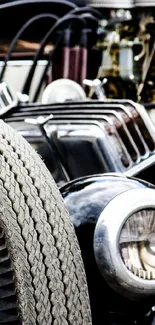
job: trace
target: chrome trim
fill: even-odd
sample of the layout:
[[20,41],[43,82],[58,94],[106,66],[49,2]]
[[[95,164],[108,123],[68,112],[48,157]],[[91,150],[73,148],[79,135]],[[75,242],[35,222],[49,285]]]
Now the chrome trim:
[[149,157],[143,161],[142,161],[137,165],[134,166],[130,169],[124,172],[125,175],[129,177],[135,176],[141,172],[155,164],[155,154],[153,154],[153,155]]
[[149,7],[155,7],[155,1],[153,0],[146,0],[148,1],[144,0],[135,0],[135,7],[143,7],[141,8],[146,7],[148,8]]
[[108,8],[112,9],[110,8],[121,9],[129,9],[134,7],[134,5],[133,0],[118,0],[120,1],[112,0],[109,1],[105,0],[89,0],[88,3],[89,6],[103,8]]
[[101,273],[111,287],[116,291],[123,295],[131,298],[132,299],[139,299],[153,295],[155,295],[155,280],[145,280],[139,278],[129,271],[123,262],[119,249],[119,238],[122,227],[128,218],[133,214],[138,211],[143,210],[150,208],[155,210],[155,189],[131,189],[115,197],[105,208],[101,214],[99,218],[95,229],[94,236],[94,252],[97,264]]
[[144,106],[140,104],[136,103],[134,103],[136,109],[140,116],[143,120],[151,136],[155,143],[155,127],[150,118]]
[[[20,59],[22,60],[11,60],[7,61],[7,66],[14,66],[12,67],[21,66],[32,66],[33,62],[33,60],[26,60]],[[46,66],[48,61],[46,60],[38,60],[37,63],[38,67],[40,65]],[[0,67],[3,67],[4,65],[4,61],[0,61]]]
[[[111,118],[103,115],[104,116],[100,117],[100,121],[96,120],[89,121],[85,115],[85,119],[77,119],[73,120],[71,119],[63,120],[63,122],[58,118],[57,122],[53,117],[52,123],[53,121],[53,124],[57,124],[58,128],[57,131],[60,132],[61,128],[65,126],[66,132],[66,137],[68,137],[68,139],[72,136],[76,139],[78,133],[71,133],[70,131],[73,127],[78,130],[79,125],[83,125],[83,127],[95,125],[99,127],[99,129],[103,132],[100,132],[100,137],[98,143],[98,149],[102,155],[102,159],[104,159],[106,153],[106,157],[109,157],[109,167],[111,164],[111,169],[108,170],[111,171],[118,171],[123,172],[126,168],[120,160],[120,157],[116,147],[110,138],[110,137],[105,129],[104,125],[101,121],[106,121],[113,127],[113,131],[115,134],[129,161],[129,166],[130,166],[132,162],[128,152],[127,151],[119,135],[118,134],[113,122]],[[60,139],[62,136],[62,132],[61,134],[59,133],[58,137]],[[86,133],[82,135],[82,133],[81,133],[80,137],[84,136],[85,138],[86,134]],[[94,133],[94,137],[96,138],[97,134],[98,133]],[[88,141],[91,141],[90,137]],[[90,133],[89,138],[91,134],[92,136],[92,133]],[[100,144],[99,146],[99,142],[100,140]],[[70,123],[70,125],[67,124]],[[50,133],[50,128],[49,131]]]
[[[107,155],[109,160],[109,169],[105,171],[113,171],[124,172],[125,175],[134,176],[146,168],[155,163],[155,128],[143,106],[128,100],[108,100],[104,102],[90,101],[81,101],[73,103],[68,103],[52,105],[31,105],[19,107],[19,111],[13,112],[12,118],[6,118],[6,121],[11,125],[17,125],[17,130],[19,130],[23,122],[24,116],[35,118],[40,114],[48,119],[51,111],[52,115],[52,119],[45,126],[45,130],[47,130],[49,136],[55,124],[56,131],[58,135],[57,140],[57,145],[59,145],[59,141],[63,141],[63,137],[60,131],[66,124],[66,133],[65,137],[69,144],[70,140],[79,141],[70,131],[74,124],[74,131],[77,124],[77,131],[79,126],[90,125],[96,125],[100,130],[100,137],[96,136],[97,150],[90,136],[90,142],[94,148],[94,153],[98,155],[99,151],[103,161],[107,160]],[[138,132],[137,139],[139,138],[144,146],[141,155],[140,152],[140,145],[136,140],[136,134],[132,133],[132,126]],[[99,173],[105,172],[104,166],[100,165]],[[79,171],[78,177],[86,175],[80,174],[80,168],[76,165]],[[26,131],[25,136],[28,140],[27,127],[25,127]],[[81,130],[81,142],[82,140],[82,132],[85,137],[85,134]],[[24,127],[22,127],[22,133],[24,136]],[[93,173],[97,172],[96,167],[92,172]],[[95,140],[95,134],[93,130],[93,136]],[[125,136],[125,141],[123,141],[123,136]],[[119,133],[118,127],[120,127],[120,131]],[[75,159],[74,154],[72,159]],[[65,145],[67,146],[67,141]]]

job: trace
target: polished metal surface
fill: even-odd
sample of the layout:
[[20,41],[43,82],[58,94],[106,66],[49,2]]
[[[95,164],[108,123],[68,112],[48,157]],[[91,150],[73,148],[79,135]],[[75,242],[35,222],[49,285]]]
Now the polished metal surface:
[[129,217],[124,224],[121,230],[119,241],[119,247],[123,262],[130,272],[131,272],[139,278],[150,280],[155,280],[155,240],[154,242],[155,236],[155,210],[151,209],[146,209],[136,212]]
[[94,7],[98,7],[102,8],[100,7],[107,8],[117,8],[115,9],[120,8],[124,9],[127,8],[132,8],[133,6],[133,0],[109,0],[111,1],[103,0],[89,0],[88,3],[90,5]]
[[155,7],[155,1],[153,0],[147,0],[149,1],[143,0],[134,0],[135,2],[134,6],[135,5],[137,7]]
[[134,176],[138,176],[137,175],[145,170],[146,170],[155,165],[155,154],[153,154],[153,155],[149,157],[145,160],[140,162],[139,164],[124,172],[125,175],[130,177]]
[[[22,60],[11,60],[7,61],[7,68],[5,74],[5,81],[9,86],[11,90],[14,97],[16,97],[17,92],[21,90],[24,83],[24,81],[27,75],[29,70],[33,63],[33,60],[26,60],[20,59]],[[40,77],[43,72],[43,71],[47,64],[47,60],[38,60],[35,73],[34,78],[30,92],[29,97],[30,95],[30,100],[32,99],[35,91],[40,79]],[[4,61],[0,60],[0,73],[4,65]],[[43,90],[42,88],[39,98],[40,100],[42,95]]]
[[0,109],[2,109],[7,106],[12,105],[14,101],[14,99],[11,93],[9,87],[8,89],[8,85],[4,82],[3,82],[1,83],[0,84]]
[[144,121],[145,125],[149,131],[150,134],[155,144],[155,127],[150,118],[144,106],[138,103],[134,103],[136,109],[139,114],[139,115],[142,119]]
[[82,87],[77,83],[75,81],[63,78],[64,79],[60,79],[56,80],[49,84],[48,85],[45,89],[42,96],[42,100],[41,100],[43,104],[62,103],[69,100],[69,101],[84,100],[86,97],[86,95]]
[[121,174],[115,173],[107,174],[84,177],[80,178],[69,183],[63,186],[60,190],[73,222],[74,226],[77,227],[81,226],[85,224],[96,224],[99,217],[102,212],[108,203],[119,194],[132,189],[140,189],[145,188],[149,189],[154,187],[148,183],[141,180],[129,178],[126,177]]
[[[87,175],[96,174],[107,172],[122,172],[130,176],[137,175],[141,171],[155,164],[155,128],[143,106],[128,100],[107,100],[102,102],[93,100],[89,101],[68,102],[50,105],[32,104],[15,108],[11,115],[6,117],[6,122],[17,129],[29,141],[35,134],[37,126],[31,126],[31,134],[29,134],[29,126],[23,121],[29,118],[36,119],[40,116],[46,117],[48,122],[45,126],[45,130],[49,139],[48,143],[53,140],[53,135],[55,138],[55,145],[66,163],[67,168],[70,172],[70,180]],[[50,120],[47,118],[51,116]]]
[[148,209],[155,210],[155,189],[145,189],[131,189],[115,197],[105,208],[101,214],[97,222],[94,235],[94,252],[97,264],[101,273],[106,280],[112,288],[123,295],[130,297],[132,299],[139,299],[153,295],[155,295],[155,280],[148,280],[138,277],[129,270],[125,265],[122,259],[119,247],[119,243],[120,235],[122,228],[128,218],[135,213],[139,211]]

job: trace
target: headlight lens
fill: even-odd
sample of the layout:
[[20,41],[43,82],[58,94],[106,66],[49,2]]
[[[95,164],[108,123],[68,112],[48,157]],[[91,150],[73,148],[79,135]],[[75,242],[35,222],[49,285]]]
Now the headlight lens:
[[150,209],[148,210],[143,210],[136,213],[129,217],[125,223],[121,231],[119,243],[121,255],[124,263],[129,270],[134,274],[140,278],[151,280],[155,279],[155,211]]

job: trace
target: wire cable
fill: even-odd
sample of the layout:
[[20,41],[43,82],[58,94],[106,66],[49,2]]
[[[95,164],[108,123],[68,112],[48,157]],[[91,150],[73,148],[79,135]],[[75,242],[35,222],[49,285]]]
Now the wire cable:
[[[35,4],[41,3],[45,4],[46,3],[57,4],[58,2],[57,0],[28,0],[22,1],[24,0],[16,0],[16,1],[5,3],[0,5],[0,9],[4,9],[17,6],[30,4],[34,4],[37,3]],[[59,0],[59,6],[60,5],[65,5],[71,8],[76,8],[77,6],[77,5],[69,1],[63,0]]]
[[[64,35],[62,34],[58,41],[55,49],[53,50],[48,59],[48,61],[47,65],[46,65],[41,77],[40,81],[37,88],[33,98],[32,101],[32,102],[36,102],[38,98],[42,85],[45,79],[46,74],[48,70],[49,66],[54,59],[55,56],[58,48],[61,42],[62,38]],[[71,27],[70,25],[69,29]],[[83,29],[83,26],[82,27]]]
[[40,44],[40,48],[37,51],[34,57],[34,60],[27,77],[23,87],[22,92],[23,93],[28,95],[29,93],[30,88],[32,80],[36,67],[38,59],[44,48],[56,30],[64,23],[66,23],[75,20],[81,22],[84,27],[85,25],[85,20],[77,16],[67,14],[56,22],[52,28],[48,31],[42,40]]
[[99,19],[103,19],[104,18],[102,14],[97,10],[91,7],[86,7],[78,8],[78,7],[73,9],[68,13],[71,14],[76,14],[74,15],[79,14],[77,15],[87,13],[93,14],[93,16]]
[[20,37],[27,28],[35,22],[41,19],[49,18],[55,20],[59,19],[58,18],[57,16],[49,13],[43,13],[45,14],[40,14],[35,16],[30,19],[22,26],[13,39],[11,43],[8,51],[6,55],[4,60],[4,64],[0,74],[0,82],[2,81],[6,68],[8,60],[9,60],[12,53],[16,45],[16,44]]
[[42,85],[45,79],[46,74],[48,70],[49,66],[50,65],[53,60],[54,62],[54,57],[56,54],[62,39],[63,35],[61,34],[54,49],[49,56],[47,64],[45,67],[41,77],[38,85],[34,95],[32,99],[32,102],[36,102],[38,98]]

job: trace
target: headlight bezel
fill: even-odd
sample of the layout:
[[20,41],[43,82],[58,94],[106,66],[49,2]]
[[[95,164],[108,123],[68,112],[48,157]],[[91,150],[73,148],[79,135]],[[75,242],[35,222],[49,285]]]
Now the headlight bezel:
[[111,286],[118,292],[132,299],[137,299],[155,294],[155,280],[148,280],[140,278],[132,273],[126,266],[123,261],[120,251],[119,239],[123,226],[127,220],[129,218],[135,213],[147,209],[151,209],[155,210],[155,189],[147,189],[131,189],[124,192],[114,198],[105,208],[101,214],[96,225],[94,236],[94,252],[96,261],[100,271],[103,276],[109,284]]

